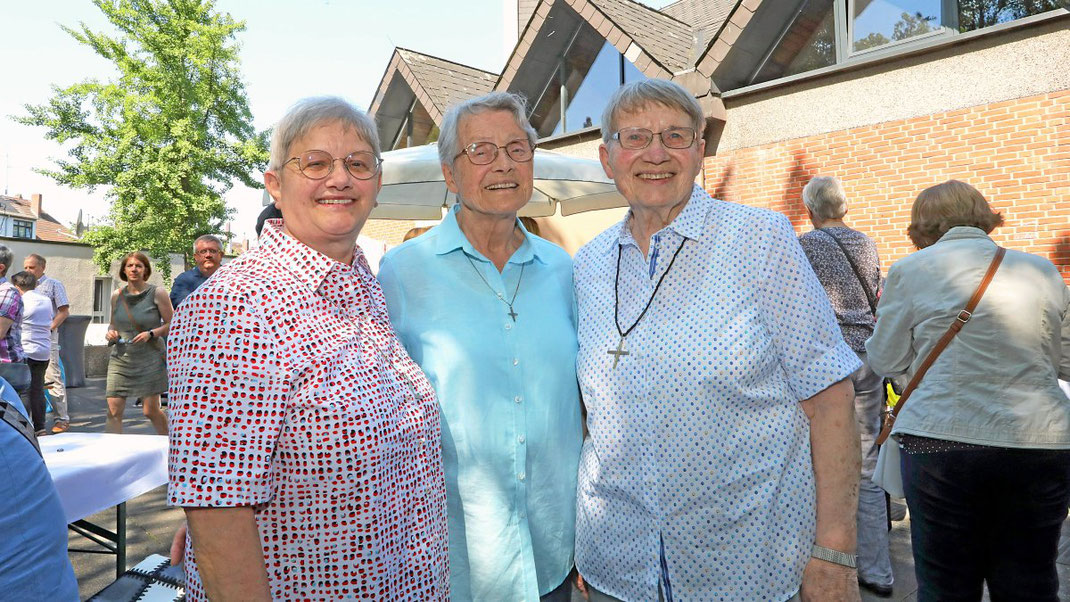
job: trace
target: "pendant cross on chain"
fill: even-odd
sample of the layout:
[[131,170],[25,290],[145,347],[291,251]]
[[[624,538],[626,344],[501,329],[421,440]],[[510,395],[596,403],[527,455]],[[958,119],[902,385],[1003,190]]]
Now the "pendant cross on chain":
[[514,311],[513,307],[511,305],[509,306],[510,312],[509,310],[508,314],[512,319],[515,323],[518,314]]
[[618,345],[617,350],[611,349],[606,352],[609,354],[614,355],[613,365],[612,368],[616,370],[619,359],[622,357],[620,356],[630,355],[629,351],[624,350],[624,337],[621,337]]

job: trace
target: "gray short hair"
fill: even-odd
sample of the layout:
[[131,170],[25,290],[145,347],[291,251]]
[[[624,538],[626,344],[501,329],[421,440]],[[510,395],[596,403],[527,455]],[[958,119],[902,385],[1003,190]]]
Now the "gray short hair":
[[268,171],[278,171],[289,158],[290,146],[317,126],[327,122],[340,122],[345,126],[353,128],[359,137],[371,146],[376,157],[382,156],[377,128],[373,120],[364,112],[342,98],[329,96],[307,98],[300,100],[291,107],[275,127],[272,137]]
[[0,272],[0,276],[4,275],[11,266],[13,261],[13,253],[7,246],[0,244],[0,262],[4,267]]
[[608,143],[617,131],[616,122],[620,112],[633,113],[653,104],[679,110],[687,114],[691,120],[691,126],[695,129],[698,139],[702,139],[705,127],[705,117],[701,107],[695,98],[681,86],[671,81],[658,79],[648,79],[628,83],[618,88],[611,96],[602,114],[601,123],[603,142]]
[[10,278],[11,283],[17,288],[22,291],[27,291],[35,289],[37,285],[37,278],[33,273],[24,270],[13,274]]
[[46,259],[42,255],[35,253],[31,253],[26,256],[26,259],[31,259],[31,258],[35,260],[35,262],[39,263],[42,269],[46,267],[47,263]]
[[196,247],[198,243],[205,242],[211,242],[216,244],[221,251],[223,248],[223,244],[221,240],[217,237],[213,235],[209,234],[199,236],[193,243],[193,249],[195,253]]
[[802,198],[805,205],[814,215],[823,220],[833,220],[842,218],[847,213],[847,202],[845,193],[840,183],[836,178],[828,176],[818,176],[810,180],[803,189]]
[[490,111],[505,111],[512,114],[518,126],[525,132],[532,147],[537,144],[537,135],[527,118],[526,99],[522,96],[507,92],[498,91],[468,99],[451,107],[446,113],[441,124],[438,142],[438,150],[440,162],[452,169],[454,165],[454,158],[461,152],[459,136],[459,127],[463,119],[478,114]]

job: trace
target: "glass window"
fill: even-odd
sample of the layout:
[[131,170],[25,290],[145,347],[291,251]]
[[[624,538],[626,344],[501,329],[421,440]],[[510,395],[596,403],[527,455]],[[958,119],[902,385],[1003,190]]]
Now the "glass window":
[[852,48],[855,52],[881,47],[894,42],[906,40],[941,30],[942,16],[942,0],[853,0],[853,5],[851,26]]
[[808,71],[835,64],[837,56],[836,45],[834,0],[808,0],[803,5],[777,45],[760,68],[751,83],[759,83]]
[[1059,0],[958,0],[958,28],[960,32],[966,32],[1038,14],[1059,8]]
[[554,135],[600,125],[601,115],[613,91],[621,85],[621,68],[623,62],[625,83],[646,78],[630,61],[623,58],[613,45],[605,42],[585,72],[571,60],[567,61],[571,80],[582,73],[582,81],[570,95],[564,124],[558,123],[554,131]]
[[93,310],[92,323],[109,323],[111,318],[110,313],[110,299],[111,289],[113,282],[112,278],[108,276],[97,276],[94,281],[93,304]]
[[15,219],[13,222],[13,229],[12,236],[18,238],[33,239],[33,223],[29,221]]
[[[531,120],[540,137],[554,136],[600,125],[601,114],[613,92],[623,83],[647,79],[631,62],[623,58],[613,45],[608,43],[600,36],[595,34],[590,36],[578,36],[567,54],[562,67],[558,69],[538,105],[532,113]],[[560,104],[562,70],[564,74],[566,100],[565,119],[561,120]]]

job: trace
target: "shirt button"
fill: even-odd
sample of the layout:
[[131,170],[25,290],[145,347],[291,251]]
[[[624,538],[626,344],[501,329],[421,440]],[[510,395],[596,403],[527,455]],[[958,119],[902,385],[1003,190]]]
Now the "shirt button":
[[514,399],[515,403],[520,404],[522,401],[523,400],[522,396],[518,396],[520,395],[514,397]]
[[519,364],[519,360],[518,358],[514,358],[513,361],[513,365],[516,366]]
[[523,435],[519,435],[518,437],[518,441],[520,444],[524,444],[526,440],[525,436]]
[[505,330],[511,330],[512,328],[512,324],[508,324],[508,323],[504,325]]
[[522,472],[520,473],[519,473],[517,477],[519,481],[523,482],[526,478],[526,474]]

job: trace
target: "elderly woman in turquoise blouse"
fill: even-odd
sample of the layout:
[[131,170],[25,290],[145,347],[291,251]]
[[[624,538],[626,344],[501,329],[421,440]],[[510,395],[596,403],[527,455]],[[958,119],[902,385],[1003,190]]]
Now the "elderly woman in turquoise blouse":
[[393,324],[405,348],[429,377],[438,395],[443,418],[442,449],[447,486],[451,595],[453,600],[569,600],[569,575],[573,565],[576,481],[582,434],[580,402],[575,367],[577,347],[571,260],[564,250],[526,231],[516,214],[529,200],[533,189],[533,152],[536,134],[527,121],[523,100],[512,94],[496,92],[457,104],[444,117],[439,140],[439,152],[446,184],[459,200],[439,226],[389,252],[381,263],[379,275]]

